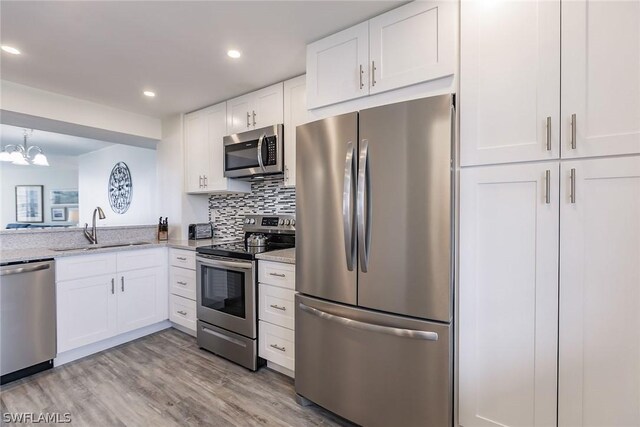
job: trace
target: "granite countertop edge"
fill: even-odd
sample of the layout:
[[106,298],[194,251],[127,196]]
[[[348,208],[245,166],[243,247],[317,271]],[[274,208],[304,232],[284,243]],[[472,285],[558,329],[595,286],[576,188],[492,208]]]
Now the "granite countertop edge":
[[291,264],[295,264],[295,248],[288,248],[290,249],[285,249],[267,252],[255,255],[257,259],[260,260],[279,262]]
[[56,259],[66,257],[87,255],[114,252],[120,252],[161,247],[167,247],[195,251],[197,247],[220,243],[231,240],[229,239],[212,239],[210,240],[200,240],[196,241],[182,240],[154,241],[144,244],[116,247],[107,247],[88,250],[83,249],[62,251],[58,251],[48,248],[36,248],[14,249],[0,250],[0,264],[49,259]]

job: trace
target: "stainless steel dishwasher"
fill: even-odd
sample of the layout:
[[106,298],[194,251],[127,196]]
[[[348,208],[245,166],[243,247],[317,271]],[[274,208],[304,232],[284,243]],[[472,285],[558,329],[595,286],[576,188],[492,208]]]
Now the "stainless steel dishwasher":
[[53,359],[56,355],[56,305],[55,282],[55,265],[53,260],[0,265],[0,362],[1,384],[53,367]]

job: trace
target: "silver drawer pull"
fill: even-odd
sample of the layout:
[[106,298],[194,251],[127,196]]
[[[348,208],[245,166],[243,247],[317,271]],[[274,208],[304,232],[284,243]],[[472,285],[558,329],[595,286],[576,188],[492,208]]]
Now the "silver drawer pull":
[[184,286],[187,286],[187,282],[181,281],[177,281],[177,284]]
[[281,277],[283,278],[287,276],[285,274],[270,272],[272,273],[268,273],[272,276]]
[[286,311],[286,307],[273,304],[271,304],[270,307],[271,307],[278,310],[285,311]]
[[177,259],[182,261],[186,261],[188,259],[185,257],[176,257]]
[[177,312],[177,313],[182,315],[185,316],[187,315],[187,312],[180,310],[178,311]]
[[285,347],[281,347],[275,344],[270,344],[270,348],[271,347],[280,351],[285,352],[286,350],[286,348]]

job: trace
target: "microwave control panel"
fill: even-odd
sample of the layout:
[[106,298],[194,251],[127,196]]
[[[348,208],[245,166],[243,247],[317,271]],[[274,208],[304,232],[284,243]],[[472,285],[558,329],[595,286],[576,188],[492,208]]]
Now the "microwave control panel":
[[266,148],[266,159],[263,164],[266,166],[277,165],[277,145],[276,136],[271,136],[265,138],[263,143]]

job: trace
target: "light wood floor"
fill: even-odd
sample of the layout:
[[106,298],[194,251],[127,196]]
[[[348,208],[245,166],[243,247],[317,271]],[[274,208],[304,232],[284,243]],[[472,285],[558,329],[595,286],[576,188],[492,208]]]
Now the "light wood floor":
[[0,393],[0,408],[1,412],[31,412],[37,414],[47,412],[71,413],[72,425],[101,426],[174,426],[197,425],[226,426],[345,426],[346,422],[316,406],[302,407],[296,404],[293,379],[264,368],[254,373],[198,348],[194,338],[174,329],[168,329],[163,331],[27,378],[2,386]]

